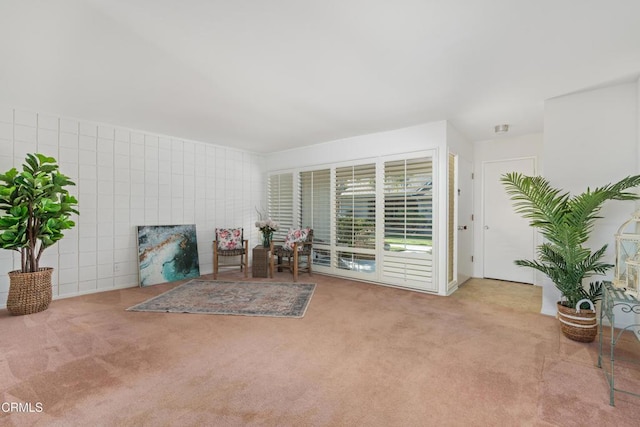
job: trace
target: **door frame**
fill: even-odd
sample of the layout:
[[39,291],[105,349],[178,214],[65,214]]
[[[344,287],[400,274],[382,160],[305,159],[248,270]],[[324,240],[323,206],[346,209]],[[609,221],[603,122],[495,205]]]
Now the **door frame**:
[[[473,162],[461,156],[457,155],[456,175],[456,190],[461,190],[462,196],[456,192],[456,209],[457,213],[456,218],[457,221],[456,226],[457,235],[456,240],[456,255],[457,259],[456,264],[457,269],[456,276],[458,280],[458,286],[473,276],[473,256],[475,248],[474,244],[475,234],[474,207],[474,200],[476,196],[474,193],[474,166]],[[460,256],[461,242],[461,236],[465,233],[468,245],[464,245],[463,257]],[[459,226],[466,226],[468,229],[460,233]],[[461,203],[461,197],[468,197],[465,203]],[[468,208],[463,210],[461,206]],[[463,270],[462,275],[460,270]]]
[[[492,163],[506,162],[522,160],[533,160],[533,166],[534,176],[538,174],[538,162],[536,156],[521,156],[519,157],[514,157],[491,160],[486,160],[481,162],[481,169],[482,173],[480,191],[481,189],[481,207],[482,217],[479,225],[480,233],[480,248],[482,251],[482,262],[481,269],[483,279],[485,276],[485,261],[486,257],[485,250],[485,241],[484,224],[486,223],[485,212],[486,205],[485,190],[485,178],[484,174],[485,164]],[[537,244],[537,234],[534,230],[533,235],[533,245],[532,252],[535,257]],[[537,275],[535,271],[533,273],[533,285],[538,285]]]

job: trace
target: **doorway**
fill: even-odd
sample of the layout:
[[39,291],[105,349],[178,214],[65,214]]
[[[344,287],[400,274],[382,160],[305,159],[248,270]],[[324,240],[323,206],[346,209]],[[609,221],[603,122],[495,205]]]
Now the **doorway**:
[[516,259],[534,259],[534,229],[530,227],[527,220],[515,213],[512,202],[507,194],[503,185],[500,181],[501,176],[508,172],[518,172],[528,175],[535,175],[535,158],[518,158],[483,163],[483,181],[482,185],[483,193],[483,277],[501,280],[534,284],[534,270],[513,264]]

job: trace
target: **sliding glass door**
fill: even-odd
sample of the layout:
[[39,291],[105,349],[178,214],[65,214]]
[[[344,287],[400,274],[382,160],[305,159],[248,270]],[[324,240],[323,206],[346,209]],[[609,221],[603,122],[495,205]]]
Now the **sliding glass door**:
[[409,158],[383,158],[359,164],[328,166],[322,168],[271,175],[269,179],[269,208],[271,217],[290,227],[309,227],[314,229],[314,264],[319,272],[423,290],[437,291],[434,276],[434,216],[436,201],[434,195],[434,161],[430,152],[423,152],[422,156]]

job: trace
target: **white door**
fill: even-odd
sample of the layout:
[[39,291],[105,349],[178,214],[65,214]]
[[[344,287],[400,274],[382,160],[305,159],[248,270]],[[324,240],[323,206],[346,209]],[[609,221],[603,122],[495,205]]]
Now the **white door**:
[[483,204],[484,208],[483,241],[484,277],[503,280],[526,283],[534,283],[534,273],[532,269],[515,265],[514,261],[518,259],[534,259],[534,229],[528,225],[528,221],[515,213],[512,202],[506,192],[504,186],[500,181],[501,176],[508,172],[520,172],[526,175],[535,175],[535,160],[531,158],[523,158],[500,161],[484,162],[483,167]]

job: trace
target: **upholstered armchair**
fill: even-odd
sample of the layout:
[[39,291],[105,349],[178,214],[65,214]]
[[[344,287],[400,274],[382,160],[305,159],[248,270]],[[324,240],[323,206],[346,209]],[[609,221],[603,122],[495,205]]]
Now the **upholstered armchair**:
[[239,263],[224,263],[223,267],[234,266],[240,266],[241,271],[244,271],[244,276],[248,278],[248,241],[243,238],[243,228],[228,229],[224,228],[216,228],[215,233],[215,239],[213,243],[213,275],[216,280],[219,268],[219,257],[239,257]]
[[281,245],[277,244],[272,240],[270,246],[270,264],[269,269],[271,278],[274,278],[274,272],[276,268],[280,271],[287,268],[293,275],[293,281],[296,282],[300,272],[308,272],[311,276],[312,272],[312,262],[313,229],[304,228],[300,229],[290,230]]

